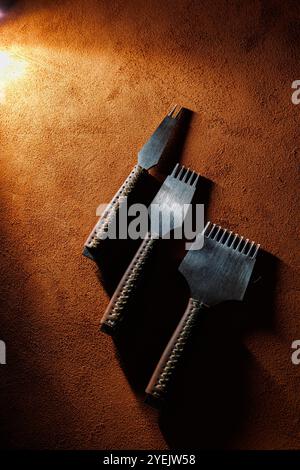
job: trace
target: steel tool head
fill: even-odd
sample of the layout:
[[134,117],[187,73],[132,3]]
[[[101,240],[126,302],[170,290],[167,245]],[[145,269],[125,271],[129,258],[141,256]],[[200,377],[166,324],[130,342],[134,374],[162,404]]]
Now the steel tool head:
[[177,164],[170,175],[165,179],[160,189],[153,200],[149,208],[151,220],[151,230],[152,234],[156,234],[162,237],[168,234],[172,230],[182,226],[186,213],[187,206],[191,203],[193,196],[195,192],[199,176],[198,174]]
[[[218,225],[208,222],[202,233],[197,237],[204,237],[203,242],[203,247],[199,250],[191,248],[180,265],[179,270],[185,277],[189,285],[191,292],[191,297],[200,301],[208,305],[214,305],[226,300],[242,300],[249,282],[255,262],[257,253],[260,246],[232,232],[225,229]],[[194,242],[199,246],[199,239]]]
[[143,168],[147,170],[151,168],[157,164],[161,157],[164,153],[175,133],[176,128],[180,125],[181,118],[184,116],[185,111],[189,111],[188,110],[177,105],[176,104],[163,120],[156,130],[154,132],[150,138],[138,153],[138,164]]

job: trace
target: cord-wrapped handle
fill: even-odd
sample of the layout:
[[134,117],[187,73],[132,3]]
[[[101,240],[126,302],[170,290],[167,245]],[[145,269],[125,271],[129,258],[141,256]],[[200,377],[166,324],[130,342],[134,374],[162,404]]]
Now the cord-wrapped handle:
[[136,165],[131,172],[123,184],[113,198],[106,208],[103,214],[97,223],[86,241],[84,246],[88,251],[90,255],[98,248],[102,240],[106,238],[109,227],[112,222],[115,218],[117,214],[121,204],[124,199],[128,197],[132,193],[141,177],[146,171],[140,165]]
[[113,334],[116,330],[120,323],[124,318],[129,310],[130,304],[135,295],[140,284],[145,274],[146,269],[149,264],[153,250],[158,238],[152,238],[149,232],[145,238],[125,273],[120,282],[111,300],[101,321],[101,329],[109,334]]
[[197,300],[190,298],[187,308],[174,333],[166,347],[152,376],[146,389],[146,393],[151,397],[158,401],[164,400],[169,392],[169,389],[175,375],[177,367],[183,356],[190,339],[200,311],[201,310],[206,308],[202,303]]

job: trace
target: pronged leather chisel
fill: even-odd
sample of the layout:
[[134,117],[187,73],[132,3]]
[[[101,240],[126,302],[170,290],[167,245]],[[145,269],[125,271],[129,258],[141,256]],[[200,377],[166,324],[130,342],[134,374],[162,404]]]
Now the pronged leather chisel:
[[[204,230],[198,237],[204,237],[202,249],[190,249],[183,260],[179,268],[189,285],[191,296],[186,310],[167,346],[164,351],[158,364],[146,389],[146,393],[159,401],[165,399],[168,393],[178,365],[182,358],[191,339],[197,320],[208,307],[216,305],[227,300],[242,300],[249,282],[254,266],[259,246],[242,237],[215,224],[208,222]],[[199,242],[198,238],[195,243]]]
[[165,154],[170,143],[179,129],[183,119],[189,111],[185,108],[175,105],[172,109],[162,121],[146,143],[138,153],[138,162],[106,208],[104,212],[87,239],[84,245],[84,249],[83,254],[93,259],[93,255],[105,237],[110,225],[118,212],[121,202],[133,192],[143,174],[158,164],[160,160]]
[[114,333],[128,312],[133,298],[149,264],[149,260],[153,257],[154,247],[158,239],[164,237],[173,230],[182,226],[185,216],[185,210],[192,200],[199,177],[197,173],[181,167],[177,164],[172,173],[165,180],[149,207],[151,231],[147,233],[141,245],[120,282],[113,296],[101,321],[102,330],[110,334]]

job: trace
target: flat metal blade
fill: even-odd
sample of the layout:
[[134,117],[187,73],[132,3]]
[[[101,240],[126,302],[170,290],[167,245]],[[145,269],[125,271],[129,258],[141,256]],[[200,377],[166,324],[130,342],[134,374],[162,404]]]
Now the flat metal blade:
[[203,246],[201,249],[193,249],[193,245],[183,260],[178,270],[183,274],[189,285],[191,293],[191,297],[202,302],[207,305],[212,306],[227,300],[242,300],[248,285],[256,259],[259,246],[254,243],[215,224],[208,223],[203,232],[199,234],[194,244],[195,248],[203,241]]
[[176,131],[185,115],[188,110],[177,105],[176,104],[163,120],[142,148],[138,153],[138,164],[143,168],[147,170],[156,165],[165,152],[171,141],[175,135]]
[[194,195],[199,178],[198,174],[177,164],[170,175],[165,179],[160,189],[154,198],[149,208],[151,224],[151,231],[152,235],[158,235],[162,238],[173,230],[182,226],[186,215],[186,209],[191,202]]

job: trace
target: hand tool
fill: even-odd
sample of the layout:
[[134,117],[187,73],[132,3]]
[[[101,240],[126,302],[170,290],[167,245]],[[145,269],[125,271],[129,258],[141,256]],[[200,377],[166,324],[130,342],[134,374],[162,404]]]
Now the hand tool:
[[179,270],[185,278],[189,286],[191,295],[185,312],[162,355],[146,389],[148,395],[160,401],[166,398],[178,366],[190,342],[197,321],[208,307],[214,306],[226,300],[242,300],[250,279],[256,259],[259,246],[242,237],[215,224],[208,222],[202,233],[198,235],[194,244],[199,242],[198,237],[203,237],[203,248],[196,250],[192,246],[179,266]]
[[138,162],[106,208],[104,212],[87,239],[84,245],[84,249],[83,254],[93,259],[93,255],[101,243],[107,232],[112,221],[118,212],[122,200],[131,195],[142,176],[150,169],[158,164],[162,157],[164,157],[171,142],[179,130],[184,119],[189,111],[185,108],[175,105],[163,120],[146,143],[138,153]]
[[128,310],[147,267],[153,254],[154,246],[159,238],[162,238],[177,228],[181,227],[184,221],[184,212],[194,195],[199,175],[196,173],[177,164],[171,174],[165,180],[152,202],[149,208],[150,216],[151,232],[147,233],[142,243],[128,268],[120,282],[113,296],[101,321],[102,330],[110,334],[114,333]]

